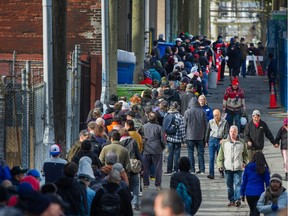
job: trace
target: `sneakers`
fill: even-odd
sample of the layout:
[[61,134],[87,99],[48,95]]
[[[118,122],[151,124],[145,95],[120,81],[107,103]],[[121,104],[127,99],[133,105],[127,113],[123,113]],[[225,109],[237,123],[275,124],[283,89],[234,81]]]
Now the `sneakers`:
[[159,191],[163,190],[162,189],[162,187],[160,186],[156,186],[156,189]]
[[241,203],[240,199],[239,201],[238,199],[235,203],[236,208],[237,207],[240,207]]
[[228,207],[235,206],[235,203],[232,201],[231,200],[229,204],[228,202]]
[[172,174],[172,172],[164,172],[163,175],[166,176],[171,176]]
[[205,172],[199,171],[197,171],[196,174],[205,174]]
[[207,178],[212,179],[214,179],[214,176],[210,175],[208,175]]

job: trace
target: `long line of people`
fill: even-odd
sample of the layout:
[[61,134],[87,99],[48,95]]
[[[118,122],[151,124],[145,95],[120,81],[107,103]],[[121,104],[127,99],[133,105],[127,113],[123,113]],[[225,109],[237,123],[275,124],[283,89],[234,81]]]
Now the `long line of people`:
[[[136,93],[130,98],[110,95],[105,111],[102,101],[95,101],[95,108],[90,111],[87,118],[87,128],[79,132],[79,139],[73,145],[67,155],[62,155],[61,147],[55,143],[50,149],[51,158],[44,160],[42,175],[36,170],[27,170],[17,166],[12,168],[10,172],[6,165],[2,163],[4,174],[1,179],[7,193],[5,202],[19,210],[24,214],[51,215],[54,209],[56,215],[100,215],[133,215],[133,211],[140,211],[140,190],[147,190],[151,185],[151,177],[155,177],[154,185],[158,191],[162,190],[162,174],[171,176],[171,189],[175,189],[182,199],[198,199],[184,207],[192,216],[197,212],[202,200],[200,184],[196,174],[205,174],[204,148],[209,147],[209,179],[215,179],[214,166],[215,154],[217,154],[217,167],[222,178],[226,177],[229,201],[228,206],[241,206],[241,199],[247,198],[252,212],[257,212],[255,207],[258,199],[271,199],[274,213],[282,204],[278,206],[270,195],[277,193],[278,197],[283,196],[282,178],[276,175],[269,180],[265,179],[266,187],[271,191],[264,196],[264,182],[260,182],[261,187],[255,194],[247,192],[251,184],[246,170],[241,187],[243,167],[260,166],[259,171],[252,173],[258,178],[269,170],[262,162],[259,166],[258,155],[262,152],[265,135],[277,149],[281,141],[281,150],[284,160],[287,181],[287,118],[275,139],[266,123],[262,121],[260,111],[254,110],[251,120],[248,124],[244,95],[244,91],[240,88],[238,79],[240,62],[231,63],[231,56],[238,56],[241,47],[235,36],[229,46],[225,46],[220,36],[213,44],[203,36],[192,37],[181,33],[174,47],[166,49],[164,56],[160,59],[156,42],[154,46],[151,59],[147,60],[144,83],[151,85],[151,89],[147,89],[140,94]],[[208,58],[215,58],[215,52],[221,52],[222,58],[229,55],[228,67],[233,78],[223,97],[223,113],[218,109],[211,109],[205,96],[209,96],[207,89],[207,74]],[[180,153],[184,142],[187,146],[189,157],[181,157]],[[167,168],[163,173],[164,149],[168,149]],[[276,186],[268,187],[271,179],[281,181],[280,187],[273,182]],[[194,148],[196,147],[199,167],[195,167]],[[186,179],[191,179],[195,184],[190,186]],[[44,185],[40,183],[41,177],[46,180]],[[260,213],[264,207],[259,208]]]

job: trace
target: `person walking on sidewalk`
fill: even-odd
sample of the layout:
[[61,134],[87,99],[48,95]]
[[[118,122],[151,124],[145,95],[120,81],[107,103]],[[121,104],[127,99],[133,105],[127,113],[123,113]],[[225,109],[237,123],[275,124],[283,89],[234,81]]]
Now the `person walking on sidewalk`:
[[246,111],[245,101],[244,96],[244,91],[239,87],[239,83],[238,79],[234,79],[232,82],[232,86],[229,86],[225,91],[225,93],[223,99],[223,112],[227,113],[226,119],[230,127],[233,123],[235,120],[235,125],[237,126],[239,133],[241,130],[241,125],[240,120],[242,111]]
[[207,120],[205,112],[202,109],[196,97],[193,97],[190,101],[189,105],[189,109],[185,111],[184,116],[184,124],[186,132],[186,142],[188,150],[188,156],[190,160],[191,166],[191,173],[195,173],[194,149],[195,145],[196,146],[198,153],[198,164],[200,168],[200,170],[196,172],[200,174],[205,174],[204,148],[204,144],[203,142],[207,125]]
[[245,166],[247,162],[247,151],[246,146],[243,140],[239,138],[237,126],[233,125],[230,128],[228,138],[223,141],[221,145],[217,159],[217,166],[220,170],[224,171],[225,169],[226,182],[228,190],[228,197],[229,201],[228,206],[235,206],[239,207],[241,205],[240,194],[241,185],[242,171]]
[[283,125],[279,130],[275,139],[275,144],[276,142],[279,146],[280,139],[281,141],[281,153],[283,158],[285,174],[285,181],[288,181],[288,159],[287,146],[287,142],[288,136],[287,138],[288,125],[287,127],[288,122],[288,118],[286,116],[283,121]]
[[262,193],[258,201],[257,206],[258,211],[266,216],[277,216],[280,211],[286,208],[287,210],[287,204],[288,194],[286,188],[283,187],[282,182],[282,177],[278,174],[276,173],[271,176],[270,181],[270,185],[266,190],[266,191]]
[[261,120],[261,114],[259,110],[254,110],[252,114],[252,120],[247,124],[246,125],[244,132],[244,139],[246,144],[247,142],[248,154],[248,160],[251,161],[256,151],[262,151],[264,147],[264,136],[266,136],[274,146],[277,149],[279,145],[275,143],[274,137],[271,132],[268,126],[265,122]]
[[[226,120],[222,119],[221,118],[221,113],[219,109],[214,109],[213,114],[214,118],[209,121],[207,125],[207,128],[205,136],[205,143],[209,150],[209,174],[206,178],[213,179],[214,179],[214,170],[215,154],[216,152],[218,156],[218,154],[220,148],[220,144],[222,141],[222,139],[226,139],[229,133],[229,126]],[[222,170],[220,173],[221,178],[224,178],[224,174]]]
[[144,189],[148,189],[150,182],[149,183],[150,169],[151,167],[154,163],[156,174],[155,185],[158,190],[161,190],[162,176],[162,165],[163,161],[162,157],[162,153],[165,148],[166,142],[163,128],[157,122],[157,114],[153,111],[148,114],[148,120],[150,121],[143,126],[144,130],[144,149],[142,159],[144,172],[143,173],[143,177]]
[[[170,113],[175,116],[174,117],[175,124],[176,128],[176,133],[174,134],[167,134],[166,141],[167,139],[167,145],[169,152],[169,154],[167,160],[167,172],[163,174],[165,175],[171,175],[173,171],[173,161],[174,163],[174,172],[178,172],[179,165],[179,161],[181,148],[181,144],[185,142],[185,130],[183,117],[178,111],[180,107],[176,101],[175,101],[170,105],[170,109],[168,110],[168,114]],[[164,118],[165,120],[165,115]]]
[[[192,211],[188,213],[192,214],[190,215],[195,215],[199,208],[201,204],[202,200],[202,194],[201,189],[200,182],[197,176],[194,175],[189,172],[191,167],[189,158],[185,156],[179,159],[179,168],[180,172],[176,173],[175,173],[171,176],[170,183],[170,189],[178,190],[177,189],[178,185],[181,186],[178,184],[183,184],[185,187],[188,194],[191,198],[192,201],[190,210]],[[187,210],[187,205],[186,208]]]
[[270,178],[270,174],[269,167],[266,161],[264,154],[261,152],[256,152],[253,157],[253,160],[247,164],[244,171],[242,180],[241,189],[241,197],[242,201],[244,201],[246,196],[246,198],[250,209],[250,216],[259,216],[260,214],[256,207],[261,194],[264,192],[264,183],[266,188],[269,186]]

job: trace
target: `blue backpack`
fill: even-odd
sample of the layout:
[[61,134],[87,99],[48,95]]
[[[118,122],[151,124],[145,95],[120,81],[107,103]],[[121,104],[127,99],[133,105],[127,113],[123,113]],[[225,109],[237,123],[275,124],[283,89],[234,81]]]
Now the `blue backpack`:
[[181,198],[184,203],[185,209],[187,213],[192,214],[192,199],[190,195],[188,193],[184,184],[180,182],[181,183],[178,183],[176,190],[178,194],[179,194]]
[[175,115],[172,113],[167,113],[164,115],[163,124],[162,122],[163,129],[167,135],[175,135],[176,133],[177,128],[175,124]]

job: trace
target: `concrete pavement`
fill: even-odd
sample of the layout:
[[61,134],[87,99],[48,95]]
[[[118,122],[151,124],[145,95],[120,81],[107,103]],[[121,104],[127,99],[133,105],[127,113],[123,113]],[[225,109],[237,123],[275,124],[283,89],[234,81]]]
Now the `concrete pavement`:
[[[209,157],[208,150],[205,148],[205,166],[206,170],[205,174],[196,176],[200,179],[203,199],[199,210],[196,215],[199,216],[227,215],[232,216],[244,216],[249,215],[249,208],[247,202],[242,203],[241,207],[228,207],[227,189],[225,179],[220,179],[218,170],[215,170],[215,179],[211,180],[207,178],[209,165]],[[283,117],[288,114],[282,109],[275,109],[271,110],[266,108],[269,107],[269,100],[270,96],[267,78],[265,77],[247,76],[247,78],[239,78],[239,87],[243,88],[245,92],[246,104],[249,120],[251,120],[251,115],[254,109],[259,109],[262,115],[261,118],[267,123],[272,133],[275,137],[283,122]],[[284,172],[281,153],[279,147],[277,150],[266,138],[265,142],[265,146],[263,151],[265,155],[271,171],[271,174],[276,172],[280,174],[284,177]],[[224,81],[220,82],[216,89],[209,89],[210,97],[207,97],[208,103],[211,108],[220,108],[222,111],[222,102],[224,91],[230,84],[228,76],[226,76]],[[163,176],[163,184],[162,182],[163,191],[169,189],[170,180],[170,176]],[[188,152],[186,148],[182,148],[181,152],[181,156],[187,156]],[[150,190],[156,190],[153,186],[154,182],[150,182]],[[167,164],[163,163],[163,171],[166,171]],[[196,170],[198,169],[197,158],[195,154]],[[283,181],[283,185],[287,188],[287,182]]]

